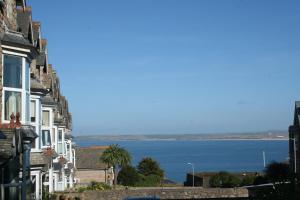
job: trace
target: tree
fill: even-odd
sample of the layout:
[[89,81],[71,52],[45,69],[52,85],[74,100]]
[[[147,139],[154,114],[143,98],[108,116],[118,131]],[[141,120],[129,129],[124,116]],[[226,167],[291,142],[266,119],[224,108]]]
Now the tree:
[[270,181],[275,182],[284,182],[288,180],[289,180],[290,176],[289,165],[287,163],[283,163],[273,162],[272,163],[268,165],[265,171],[266,176]]
[[140,176],[136,169],[133,167],[128,165],[123,167],[122,168],[118,175],[118,183],[125,186],[136,186],[136,185],[139,181],[140,180]]
[[110,167],[113,167],[114,177],[114,183],[115,187],[117,183],[118,169],[119,167],[123,167],[130,164],[131,162],[131,156],[127,150],[123,148],[116,144],[112,144],[104,151],[100,159]]
[[145,176],[154,175],[156,175],[162,179],[164,178],[164,172],[160,167],[158,163],[158,162],[153,159],[149,157],[144,157],[139,163],[137,167],[139,173]]

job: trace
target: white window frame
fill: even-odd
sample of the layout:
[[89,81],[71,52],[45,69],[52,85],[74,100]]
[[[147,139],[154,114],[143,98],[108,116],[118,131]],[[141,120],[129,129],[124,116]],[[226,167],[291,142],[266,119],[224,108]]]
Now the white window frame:
[[[2,84],[3,88],[2,93],[2,122],[5,123],[10,123],[10,118],[9,120],[5,120],[5,91],[16,92],[20,92],[21,94],[21,111],[20,122],[23,124],[30,124],[30,119],[26,119],[26,115],[28,110],[30,111],[30,102],[28,106],[27,104],[26,106],[26,96],[29,95],[29,101],[30,101],[30,69],[27,71],[29,72],[28,77],[29,78],[28,83],[29,88],[27,91],[26,88],[26,60],[29,64],[29,69],[31,60],[29,60],[26,54],[23,54],[5,50],[3,50],[2,53],[2,75],[4,76],[4,55],[8,55],[21,57],[22,59],[22,88],[18,88],[4,87],[4,77],[2,79]],[[28,108],[26,107],[29,106]]]
[[42,190],[41,185],[42,187],[42,181],[41,172],[39,171],[31,171],[31,177],[32,179],[34,175],[36,179],[36,186],[35,190],[36,190],[35,194],[35,198],[40,199],[40,198],[42,194]]
[[[61,155],[65,155],[65,149],[64,138],[65,132],[64,134],[64,129],[62,128],[58,128],[57,135],[57,152]],[[58,147],[60,143],[62,146],[61,148],[62,152],[58,152]],[[60,130],[62,134],[61,137],[61,141],[59,141],[59,134]]]
[[[41,148],[46,148],[50,146],[48,145],[43,145],[42,138],[42,134],[43,130],[49,130],[50,134],[51,141],[51,145],[52,147],[55,141],[53,139],[53,129],[52,131],[53,125],[52,127],[53,121],[53,110],[52,108],[44,107],[43,106],[41,113],[44,111],[49,111],[49,126],[46,126],[42,125],[41,136]],[[42,115],[41,118],[41,123],[43,119],[42,120]]]
[[[41,127],[41,113],[42,111],[41,106],[41,102],[40,97],[35,95],[31,95],[30,98],[30,102],[33,101],[35,102],[35,115],[36,117],[35,122],[31,122],[31,125],[34,126],[36,131],[34,131],[38,134],[39,138],[38,136],[35,140],[35,148],[30,149],[33,151],[39,151],[41,148],[41,142],[42,144],[41,135],[42,134]],[[31,115],[30,117],[30,122],[31,120]],[[31,114],[31,111],[30,112]]]

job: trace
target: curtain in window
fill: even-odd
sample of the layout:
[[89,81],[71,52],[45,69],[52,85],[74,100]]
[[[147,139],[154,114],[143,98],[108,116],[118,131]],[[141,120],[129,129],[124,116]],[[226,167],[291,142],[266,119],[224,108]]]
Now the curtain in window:
[[31,122],[35,122],[36,120],[36,102],[35,101],[31,101],[31,106],[30,107],[31,113],[30,111],[31,115]]
[[19,112],[21,116],[21,102],[22,104],[21,97],[21,93],[19,92],[5,91],[5,120],[10,120],[10,116],[13,112],[16,115],[17,112]]
[[45,146],[50,146],[51,144],[51,138],[50,131],[48,130],[43,130],[42,133],[42,145]]
[[42,121],[42,125],[45,126],[49,126],[50,122],[49,124],[49,117],[50,119],[49,115],[49,111],[43,111],[43,116],[41,117],[43,117]]

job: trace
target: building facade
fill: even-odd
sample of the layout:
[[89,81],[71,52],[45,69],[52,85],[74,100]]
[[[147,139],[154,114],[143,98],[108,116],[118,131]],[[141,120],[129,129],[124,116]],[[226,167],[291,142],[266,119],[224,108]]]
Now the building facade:
[[300,101],[296,101],[295,104],[294,114],[294,118],[293,125],[292,124],[289,128],[289,154],[290,160],[289,158],[291,172],[297,175],[299,175],[300,165],[300,157],[299,153],[300,145],[299,141],[300,137]]
[[59,78],[56,72],[52,66],[48,61],[47,40],[42,37],[41,23],[32,21],[32,11],[31,7],[27,6],[26,0],[0,0],[0,56],[1,60],[0,65],[0,166],[0,199],[40,199],[52,192],[65,190],[74,186],[75,161],[75,152],[71,134],[72,126],[72,117],[69,111],[68,102],[66,98],[61,94]]

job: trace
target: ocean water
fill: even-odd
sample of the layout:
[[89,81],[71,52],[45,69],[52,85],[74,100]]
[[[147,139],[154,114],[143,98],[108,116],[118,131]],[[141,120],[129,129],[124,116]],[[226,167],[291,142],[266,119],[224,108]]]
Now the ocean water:
[[118,144],[128,150],[131,154],[133,158],[133,165],[136,165],[143,157],[150,156],[159,162],[161,167],[165,170],[166,176],[169,179],[180,183],[184,182],[187,172],[192,172],[191,165],[186,164],[190,162],[194,164],[195,172],[202,172],[226,170],[232,172],[242,172],[247,171],[256,172],[260,172],[264,170],[263,161],[263,151],[265,152],[266,164],[275,161],[279,162],[288,160],[288,141],[284,140],[217,140],[195,141],[110,141],[88,140],[74,140],[78,146],[84,147],[96,145],[103,145]]

